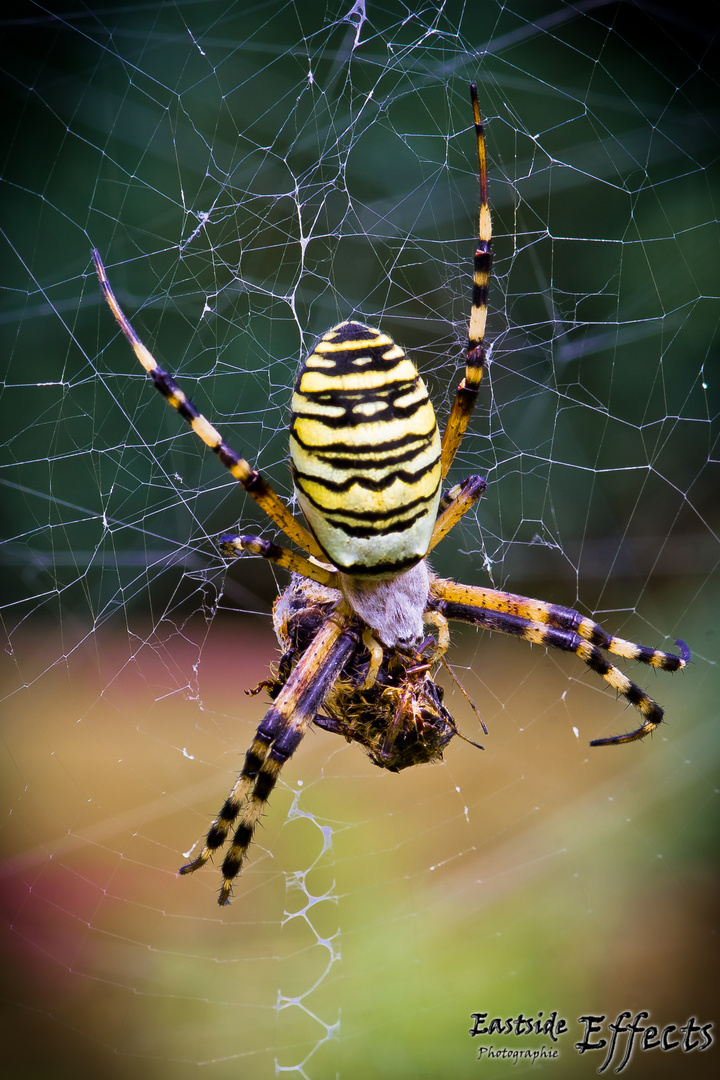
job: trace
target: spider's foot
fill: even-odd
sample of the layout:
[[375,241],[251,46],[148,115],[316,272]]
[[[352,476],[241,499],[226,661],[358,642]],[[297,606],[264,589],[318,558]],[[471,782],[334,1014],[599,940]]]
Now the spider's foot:
[[590,741],[590,746],[621,745],[643,739],[657,728],[663,720],[664,710],[636,685],[627,680],[628,684],[628,689],[618,689],[641,713],[645,718],[644,723],[635,730],[624,734]]
[[630,660],[641,662],[657,669],[672,672],[683,669],[691,659],[691,651],[685,642],[679,639],[675,641],[680,650],[680,655],[659,650],[609,635],[597,624],[589,620],[581,620],[578,629],[580,636],[611,653]]
[[213,853],[209,848],[205,847],[199,856],[190,862],[180,867],[178,871],[179,875],[187,875],[199,869],[207,863]]
[[648,722],[632,732],[600,739],[591,740],[589,744],[591,747],[615,745],[622,745],[644,739],[647,735],[651,733],[659,726],[659,722],[652,722]]
[[218,898],[218,906],[225,906],[229,904],[231,899],[233,884],[232,880],[224,877],[223,882]]
[[278,679],[269,678],[261,681],[254,687],[245,690],[244,693],[248,696],[255,696],[259,694],[265,689],[273,701],[284,684]]

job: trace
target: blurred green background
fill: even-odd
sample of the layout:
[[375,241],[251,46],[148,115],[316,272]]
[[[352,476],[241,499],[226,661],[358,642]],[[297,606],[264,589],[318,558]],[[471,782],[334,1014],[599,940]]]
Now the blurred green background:
[[[718,119],[716,30],[698,8],[543,3],[404,6],[338,6],[301,2],[156,4],[61,13],[20,2],[4,18],[1,50],[6,133],[2,155],[2,620],[5,1065],[11,1077],[45,1074],[51,1045],[54,1075],[264,1077],[281,1068],[305,1077],[525,1075],[529,1065],[478,1061],[470,1014],[560,1013],[572,1023],[558,1059],[539,1068],[554,1077],[594,1076],[603,1057],[575,1053],[580,1014],[649,1010],[656,1024],[717,1021],[717,527]],[[587,741],[635,725],[624,706],[574,659],[459,630],[452,663],[489,729],[483,754],[456,739],[442,764],[391,777],[326,732],[311,732],[287,769],[231,908],[216,908],[217,870],[180,881],[173,875],[223,799],[265,705],[245,696],[277,655],[268,612],[282,577],[247,559],[225,572],[214,539],[240,520],[243,532],[274,532],[150,388],[100,296],[89,253],[99,247],[118,296],[139,333],[223,433],[291,500],[284,425],[295,365],[319,332],[348,315],[383,325],[416,359],[443,418],[461,371],[478,195],[467,81],[476,80],[487,126],[495,257],[489,328],[493,360],[452,478],[483,472],[489,492],[433,558],[438,572],[575,605],[625,637],[667,649],[679,635],[693,646],[694,665],[677,676],[629,670],[666,707],[668,724],[643,745],[589,752]],[[717,1054],[635,1053],[626,1076],[715,1075]],[[460,730],[477,739],[478,721],[459,692],[447,690]],[[518,1050],[542,1040],[491,1039]]]

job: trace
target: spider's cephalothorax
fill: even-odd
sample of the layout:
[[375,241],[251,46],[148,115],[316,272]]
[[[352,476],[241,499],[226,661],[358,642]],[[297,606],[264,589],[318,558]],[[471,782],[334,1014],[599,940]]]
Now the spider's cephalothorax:
[[[691,655],[681,640],[679,656],[632,643],[606,633],[598,624],[570,609],[497,590],[459,584],[432,576],[425,558],[482,494],[487,484],[475,475],[441,495],[441,484],[451,466],[473,409],[486,360],[484,341],[491,256],[491,232],[484,136],[475,87],[470,85],[480,181],[480,207],[465,369],[441,440],[425,386],[411,361],[386,333],[349,320],[324,333],[301,367],[293,396],[290,441],[293,481],[309,529],[296,519],[262,476],[231,448],[145,347],[117,302],[98,252],[92,254],[103,292],[117,322],[155,386],[276,524],[307,556],[259,537],[222,536],[221,549],[230,557],[245,553],[260,555],[293,572],[293,580],[274,606],[275,623],[283,654],[276,678],[264,681],[273,702],[254,735],[239,778],[210,829],[200,854],[180,872],[196,871],[233,836],[223,863],[219,903],[226,903],[249,848],[259,818],[282,768],[312,723],[361,744],[375,764],[392,771],[437,760],[457,730],[431,674],[449,643],[448,620],[457,620],[576,654],[641,713],[642,724],[629,733],[593,741],[592,746],[636,741],[653,731],[662,720],[663,709],[607,659],[605,652],[671,672],[684,667]],[[438,628],[437,644],[425,635],[425,622]]]

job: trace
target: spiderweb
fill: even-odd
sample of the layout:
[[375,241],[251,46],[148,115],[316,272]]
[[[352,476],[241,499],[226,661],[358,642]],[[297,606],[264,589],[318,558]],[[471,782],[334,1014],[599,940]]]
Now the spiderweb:
[[[573,1050],[580,1014],[648,1010],[658,1024],[718,1021],[715,893],[717,724],[717,372],[717,27],[689,6],[544,2],[404,5],[205,2],[57,9],[19,2],[3,20],[2,66],[7,114],[2,158],[3,316],[2,500],[5,1051],[6,1075],[53,1075],[425,1077],[524,1074],[528,1063],[478,1062],[470,1015],[562,1014],[576,1025],[559,1058],[535,1067],[557,1076],[594,1075],[602,1059]],[[475,633],[454,633],[452,666],[490,730],[485,738],[464,696],[449,682],[446,698],[463,732],[485,744],[484,754],[455,739],[443,764],[387,776],[335,736],[311,732],[284,773],[230,908],[216,908],[217,866],[180,881],[174,874],[219,807],[266,705],[246,696],[278,656],[268,613],[283,576],[249,558],[227,569],[214,544],[227,528],[273,536],[273,529],[148,384],[104,305],[89,257],[96,245],[137,332],[219,429],[291,501],[284,426],[295,365],[317,334],[349,315],[386,328],[418,362],[442,419],[461,371],[478,196],[467,82],[476,80],[487,127],[495,258],[490,308],[491,365],[452,478],[483,472],[489,491],[433,558],[437,572],[574,605],[624,637],[665,649],[680,635],[693,646],[694,664],[680,676],[630,671],[665,706],[668,723],[648,742],[616,751],[588,751],[587,741],[636,724],[580,661]],[[630,1075],[675,1075],[680,1051],[635,1054]],[[714,1051],[686,1056],[691,1075],[709,1075]]]

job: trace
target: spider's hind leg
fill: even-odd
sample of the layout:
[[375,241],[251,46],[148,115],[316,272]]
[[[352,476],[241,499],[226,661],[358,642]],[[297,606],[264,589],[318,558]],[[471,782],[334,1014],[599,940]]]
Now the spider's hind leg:
[[488,292],[492,262],[492,229],[488,198],[488,181],[484,133],[475,84],[470,84],[471,97],[478,156],[478,169],[480,185],[480,203],[477,246],[474,257],[472,300],[465,360],[465,375],[459,386],[442,439],[442,476],[446,476],[462,440],[474,407],[487,358],[484,342],[486,325]]
[[440,502],[437,516],[428,550],[428,553],[439,543],[483,494],[488,486],[486,480],[480,476],[474,475],[469,477],[461,483],[454,486],[444,494]]
[[340,589],[338,573],[327,564],[322,564],[318,561],[312,561],[301,554],[259,537],[225,534],[220,537],[219,546],[225,555],[236,558],[243,554],[259,555],[274,563],[327,587]]
[[170,405],[175,408],[200,439],[217,454],[219,460],[284,533],[305,550],[318,557],[322,557],[322,553],[312,533],[294,517],[264,478],[240,455],[228,445],[211,423],[203,416],[169,373],[162,369],[138,335],[115,297],[99,252],[93,249],[92,257],[103,294],[116,321],[133,350],[137,358],[156,388]]

